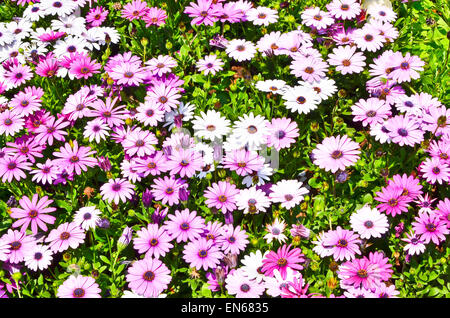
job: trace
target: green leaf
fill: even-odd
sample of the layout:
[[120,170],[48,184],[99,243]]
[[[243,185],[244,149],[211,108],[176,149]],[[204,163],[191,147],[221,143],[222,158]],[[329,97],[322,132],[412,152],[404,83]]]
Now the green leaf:
[[111,265],[109,264],[111,264],[109,259],[103,255],[100,255],[100,259],[107,264]]
[[58,205],[59,207],[64,209],[69,212],[72,212],[73,208],[73,207],[69,202],[62,200],[56,200],[57,207]]

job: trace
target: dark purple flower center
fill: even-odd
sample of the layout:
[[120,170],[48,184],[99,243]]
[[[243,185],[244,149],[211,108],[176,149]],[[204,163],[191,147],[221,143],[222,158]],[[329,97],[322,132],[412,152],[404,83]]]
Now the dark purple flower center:
[[238,167],[243,168],[247,166],[248,165],[244,162],[239,162],[238,165]]
[[282,139],[286,136],[286,132],[282,130],[279,130],[276,134],[276,135],[278,139]]
[[17,165],[15,162],[9,162],[7,166],[8,170],[12,170],[16,169]]
[[146,281],[151,282],[155,279],[155,274],[151,271],[146,271],[143,275],[143,279]]
[[14,250],[18,250],[20,249],[22,245],[21,242],[17,241],[13,241],[15,242],[10,243],[11,249]]
[[62,3],[58,1],[57,1],[53,3],[53,6],[56,8],[61,8],[62,7]]
[[227,197],[224,195],[220,195],[219,197],[218,195],[218,200],[222,203],[226,202],[227,201]]
[[367,112],[366,115],[367,117],[372,118],[370,117],[374,117],[376,116],[376,112],[373,110],[371,110]]
[[448,159],[449,157],[447,153],[442,153],[438,155],[440,156],[439,157],[442,159]]
[[257,201],[254,199],[249,199],[248,201],[248,205],[251,206],[252,206],[256,205]]
[[34,255],[34,259],[39,261],[40,260],[41,260],[43,256],[42,253],[38,252],[37,251]]
[[213,66],[213,64],[211,63],[207,63],[205,66],[208,68],[212,68]]
[[286,201],[291,201],[293,198],[294,197],[290,194],[286,194],[284,197]]
[[339,150],[336,150],[331,153],[331,157],[334,159],[339,159],[343,157],[343,152]]
[[276,228],[273,228],[272,230],[272,234],[275,235],[279,235],[281,233],[280,229]]
[[146,112],[146,114],[148,117],[152,117],[154,115],[154,111],[152,109],[148,109]]
[[159,102],[165,104],[163,103],[167,103],[168,99],[166,96],[162,96],[159,98]]
[[111,117],[111,112],[107,111],[106,111],[104,112],[103,113],[103,117],[107,118]]
[[215,238],[215,236],[213,234],[209,233],[206,235],[206,239],[209,240],[214,240]]
[[134,73],[130,71],[128,71],[124,73],[124,76],[127,78],[132,78],[134,75]]
[[112,188],[112,190],[117,192],[117,191],[121,190],[121,185],[117,183],[114,183],[111,188]]
[[369,220],[364,222],[364,226],[369,229],[373,227],[374,225],[372,221]]
[[166,194],[170,194],[174,193],[174,189],[172,187],[168,187],[167,189],[166,187]]
[[15,75],[16,79],[20,79],[24,76],[23,75],[22,73],[18,73]]
[[30,104],[28,100],[22,100],[20,104],[22,107],[25,107],[29,105]]
[[263,13],[259,13],[258,16],[259,19],[264,19],[268,16],[267,15]]
[[83,219],[86,220],[90,220],[92,216],[91,213],[86,213],[83,215]]
[[337,244],[338,247],[344,248],[348,246],[348,241],[344,239],[340,239]]
[[65,240],[69,239],[70,235],[70,233],[68,232],[64,232],[60,234],[60,238],[61,240]]
[[4,120],[4,124],[7,126],[9,126],[14,122],[9,118],[8,118]]
[[388,199],[388,204],[392,207],[396,207],[398,204],[398,200],[394,198],[393,198],[389,200]]
[[237,51],[241,52],[245,51],[245,46],[243,45],[239,45],[236,47]]
[[141,147],[145,145],[143,144],[145,144],[143,140],[140,139],[136,141],[135,146],[137,147]]
[[309,66],[305,68],[304,71],[305,73],[310,74],[314,73],[314,68]]
[[365,40],[369,42],[373,40],[375,38],[370,34],[366,34],[364,37]]
[[37,6],[34,7],[30,10],[34,13],[38,11],[39,11],[39,7],[35,7]]
[[322,16],[318,14],[313,17],[315,19],[313,20],[320,21],[322,20]]
[[28,214],[29,218],[33,218],[37,217],[38,213],[37,210],[33,209],[29,211]]
[[408,136],[408,131],[404,128],[399,128],[397,131],[400,136],[404,137]]
[[203,17],[207,17],[208,16],[208,12],[206,11],[201,11],[200,16]]
[[439,167],[433,167],[432,170],[433,173],[437,175],[440,174],[441,171]]
[[198,252],[198,256],[201,258],[203,258],[207,257],[208,253],[206,250],[201,250]]
[[76,47],[72,45],[70,45],[69,47],[68,45],[67,51],[71,53],[74,53],[76,51]]
[[151,246],[155,246],[158,245],[159,241],[155,238],[154,238],[150,240],[150,244]]
[[246,293],[250,290],[250,286],[247,284],[242,284],[240,287],[240,289],[241,291]]
[[231,243],[235,243],[236,240],[234,236],[230,236],[228,239],[229,242]]
[[183,159],[182,161],[181,159],[180,165],[183,167],[185,167],[189,165],[189,161]]
[[425,225],[425,228],[428,230],[426,231],[432,232],[436,231],[436,225],[432,223],[429,223]]
[[73,296],[76,298],[80,298],[84,297],[85,293],[85,290],[81,288],[75,288],[73,292]]
[[297,102],[297,103],[302,104],[304,104],[306,102],[306,98],[302,96],[300,96],[296,98]]
[[75,163],[79,161],[79,157],[75,156],[73,156],[70,158],[70,162],[73,163]]
[[406,101],[404,104],[405,106],[410,108],[414,106],[414,104],[410,101]]
[[84,74],[88,74],[90,71],[91,70],[87,67],[83,67],[80,69],[80,73]]
[[27,154],[29,152],[29,148],[26,146],[24,146],[20,148],[20,152],[23,154]]
[[408,70],[410,66],[408,62],[402,62],[400,65],[401,69],[406,70]]
[[83,104],[79,104],[76,106],[76,110],[79,111],[83,110],[85,107],[85,105]]
[[180,225],[180,229],[184,230],[185,231],[189,229],[190,227],[189,223],[184,222]]
[[350,9],[348,8],[350,8],[348,4],[342,4],[341,6],[341,10],[346,11]]

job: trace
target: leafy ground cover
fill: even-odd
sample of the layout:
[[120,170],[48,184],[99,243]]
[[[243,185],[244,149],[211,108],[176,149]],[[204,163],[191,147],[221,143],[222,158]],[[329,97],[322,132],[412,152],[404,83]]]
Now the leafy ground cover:
[[450,18],[446,1],[357,1],[353,0],[313,1],[117,1],[55,0],[7,2],[0,4],[0,214],[1,297],[187,297],[448,297],[449,224],[450,124],[448,73]]

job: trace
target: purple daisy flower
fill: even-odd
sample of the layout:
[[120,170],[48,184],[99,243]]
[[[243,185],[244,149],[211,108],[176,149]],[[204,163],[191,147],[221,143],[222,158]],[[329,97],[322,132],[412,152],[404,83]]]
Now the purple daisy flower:
[[194,241],[189,242],[185,247],[183,251],[183,259],[191,266],[189,267],[194,267],[198,270],[202,268],[206,271],[210,268],[216,268],[219,263],[223,257],[223,254],[220,250],[218,246],[214,244],[213,240],[208,240],[205,238],[200,237]]
[[197,212],[195,211],[190,212],[188,208],[181,211],[177,210],[175,211],[175,215],[171,214],[168,215],[169,220],[166,221],[164,225],[168,233],[172,239],[176,239],[177,243],[182,242],[192,241],[198,239],[204,231],[204,219],[199,216],[197,216]]
[[33,234],[37,234],[38,230],[38,227],[44,231],[47,231],[46,223],[53,224],[56,219],[54,216],[47,215],[45,214],[50,213],[56,211],[56,208],[52,207],[48,207],[54,200],[49,200],[47,195],[40,199],[39,198],[38,194],[34,194],[31,201],[27,196],[23,196],[19,201],[20,208],[12,208],[10,216],[13,218],[19,219],[12,224],[13,228],[21,226],[21,232],[25,232],[29,225],[31,224],[31,229]]
[[64,251],[69,248],[76,249],[80,244],[84,243],[85,237],[85,233],[83,229],[73,222],[67,222],[58,226],[58,228],[52,230],[44,241],[49,243],[50,249],[55,253]]
[[163,258],[166,254],[173,246],[170,242],[172,239],[164,227],[159,227],[158,224],[149,224],[147,228],[143,228],[136,233],[137,237],[133,239],[134,248],[140,253],[146,253],[145,257],[153,257],[158,259],[161,255]]
[[306,260],[301,252],[301,248],[295,248],[291,249],[291,245],[286,245],[286,244],[279,248],[278,248],[277,252],[271,251],[267,254],[263,260],[263,264],[261,268],[261,272],[262,272],[267,276],[274,277],[274,270],[278,270],[280,273],[282,278],[285,279],[287,275],[287,268],[290,268],[294,270],[300,270],[304,267],[298,263],[304,263]]
[[80,275],[72,275],[58,288],[57,295],[58,298],[101,298],[100,294],[101,291],[98,284],[96,283],[94,278]]

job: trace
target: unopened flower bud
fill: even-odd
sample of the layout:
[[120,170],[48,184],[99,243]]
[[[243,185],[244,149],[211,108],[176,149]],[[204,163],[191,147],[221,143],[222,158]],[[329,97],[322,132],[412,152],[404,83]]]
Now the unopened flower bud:
[[132,230],[130,227],[126,226],[122,233],[121,237],[118,239],[117,244],[119,250],[121,250],[127,247],[129,244],[132,238]]
[[147,208],[151,206],[152,202],[152,201],[154,197],[150,189],[146,188],[143,193],[142,196],[142,202],[144,206],[145,207]]

